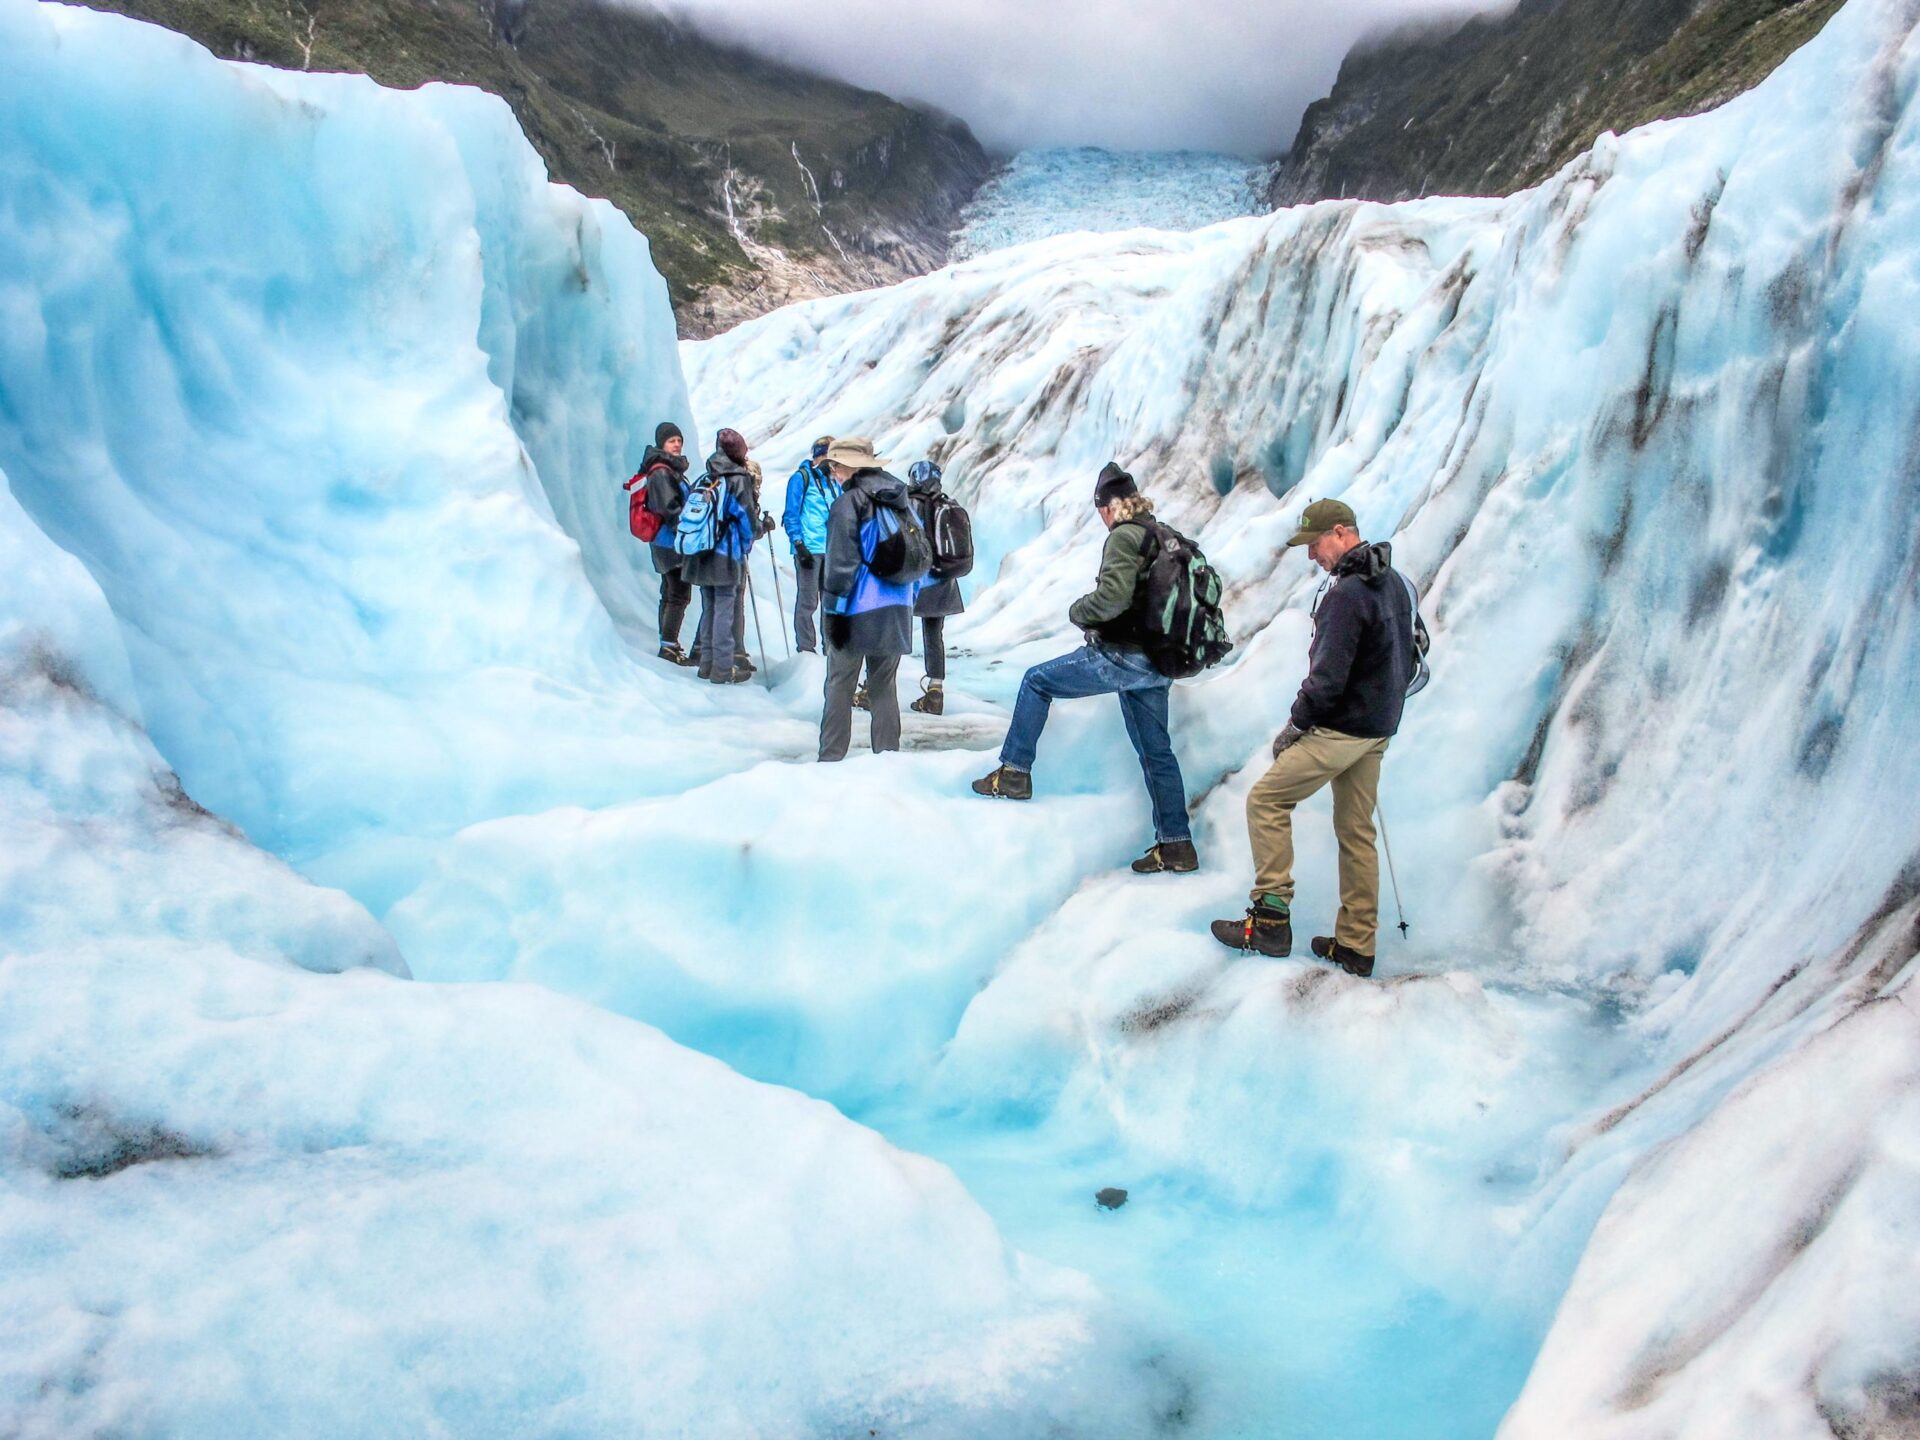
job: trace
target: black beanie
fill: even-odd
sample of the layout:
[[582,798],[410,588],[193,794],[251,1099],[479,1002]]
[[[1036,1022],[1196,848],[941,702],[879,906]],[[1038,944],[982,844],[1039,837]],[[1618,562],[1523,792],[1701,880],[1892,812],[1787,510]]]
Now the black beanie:
[[664,448],[665,444],[671,439],[685,439],[682,431],[673,423],[669,421],[660,423],[656,428],[654,443],[656,447]]
[[1094,494],[1094,505],[1107,506],[1118,500],[1139,495],[1139,491],[1133,477],[1116,463],[1110,461],[1099,473]]

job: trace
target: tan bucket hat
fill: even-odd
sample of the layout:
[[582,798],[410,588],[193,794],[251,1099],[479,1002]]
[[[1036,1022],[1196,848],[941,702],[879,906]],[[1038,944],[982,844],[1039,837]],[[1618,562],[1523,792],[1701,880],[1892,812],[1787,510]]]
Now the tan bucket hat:
[[882,468],[887,462],[876,455],[871,438],[854,436],[836,439],[828,448],[825,458],[828,462],[844,465],[855,470]]

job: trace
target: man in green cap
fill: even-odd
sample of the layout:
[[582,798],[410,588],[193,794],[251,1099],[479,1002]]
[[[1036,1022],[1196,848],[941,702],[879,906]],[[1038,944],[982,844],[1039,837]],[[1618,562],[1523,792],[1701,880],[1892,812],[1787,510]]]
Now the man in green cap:
[[1246,917],[1212,922],[1212,934],[1227,946],[1275,957],[1291,954],[1290,906],[1294,893],[1291,817],[1295,805],[1331,783],[1342,902],[1333,935],[1313,937],[1312,953],[1357,976],[1372,975],[1377,928],[1379,870],[1374,815],[1381,760],[1399,725],[1406,696],[1417,669],[1416,610],[1412,585],[1392,569],[1389,544],[1364,542],[1351,507],[1328,498],[1309,504],[1287,546],[1300,547],[1332,578],[1314,610],[1309,672],[1273,745],[1273,765],[1248,795],[1247,814],[1256,874]]

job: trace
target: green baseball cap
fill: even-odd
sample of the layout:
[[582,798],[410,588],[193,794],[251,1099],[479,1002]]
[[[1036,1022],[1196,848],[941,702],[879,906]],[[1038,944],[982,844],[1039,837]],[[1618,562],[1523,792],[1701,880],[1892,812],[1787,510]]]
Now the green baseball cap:
[[1309,504],[1302,514],[1298,529],[1287,542],[1288,547],[1307,545],[1337,525],[1343,525],[1357,530],[1357,521],[1354,511],[1344,502],[1333,499],[1322,499]]

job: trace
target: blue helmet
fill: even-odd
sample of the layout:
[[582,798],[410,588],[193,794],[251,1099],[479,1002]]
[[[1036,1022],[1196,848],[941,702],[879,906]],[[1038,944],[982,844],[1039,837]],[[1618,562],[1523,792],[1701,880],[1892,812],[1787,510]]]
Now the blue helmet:
[[916,487],[925,487],[929,485],[938,485],[942,478],[941,467],[927,459],[913,463],[908,472],[909,483]]

